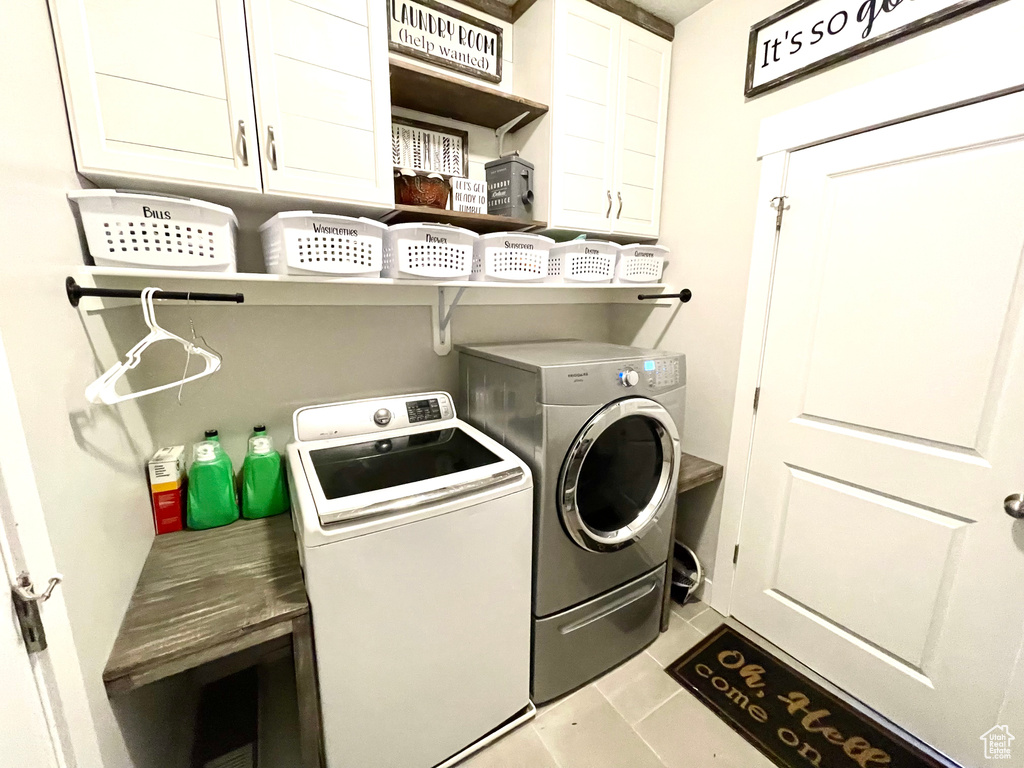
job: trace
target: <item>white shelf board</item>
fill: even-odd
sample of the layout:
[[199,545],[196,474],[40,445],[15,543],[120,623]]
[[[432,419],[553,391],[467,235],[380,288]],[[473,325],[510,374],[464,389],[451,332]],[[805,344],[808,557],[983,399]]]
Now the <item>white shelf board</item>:
[[[439,288],[445,289],[445,300],[450,303],[460,288],[466,288],[459,305],[606,304],[639,304],[636,294],[669,292],[664,283],[606,284],[564,283],[504,283],[460,280],[454,281],[285,275],[254,273],[226,273],[84,266],[74,275],[81,287],[140,289],[150,285],[172,291],[243,293],[247,305],[290,305],[437,306]],[[123,306],[132,300],[83,297],[81,306],[87,310]],[[674,304],[675,299],[642,302],[645,306]]]

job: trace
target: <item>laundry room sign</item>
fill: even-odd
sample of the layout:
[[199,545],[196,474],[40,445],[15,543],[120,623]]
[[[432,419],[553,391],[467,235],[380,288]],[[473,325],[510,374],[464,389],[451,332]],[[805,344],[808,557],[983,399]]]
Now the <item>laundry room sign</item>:
[[750,30],[746,71],[745,96],[752,97],[801,77],[917,33],[935,25],[1002,0],[801,0],[754,25]]
[[501,82],[502,56],[502,28],[432,0],[388,0],[388,28],[390,49],[452,70],[494,83]]

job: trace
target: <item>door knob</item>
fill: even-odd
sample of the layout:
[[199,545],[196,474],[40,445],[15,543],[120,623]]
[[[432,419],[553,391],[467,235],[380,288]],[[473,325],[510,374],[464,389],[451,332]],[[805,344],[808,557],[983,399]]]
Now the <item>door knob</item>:
[[1016,519],[1024,519],[1024,496],[1020,493],[1015,493],[1006,497],[1004,501],[1004,511],[1010,516]]

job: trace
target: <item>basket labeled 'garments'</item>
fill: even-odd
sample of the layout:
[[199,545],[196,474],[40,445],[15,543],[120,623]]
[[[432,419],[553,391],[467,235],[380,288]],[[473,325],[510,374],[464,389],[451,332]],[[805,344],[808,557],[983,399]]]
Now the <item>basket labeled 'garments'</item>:
[[236,237],[237,221],[231,209],[200,200],[112,190],[89,189],[70,192],[67,197],[77,204],[90,253],[97,266],[132,267],[219,272],[236,272]]
[[315,214],[310,211],[280,212],[260,227],[265,263],[268,272],[279,274],[303,274],[372,277],[379,277],[382,269],[383,241],[388,229],[386,225],[370,219],[331,215]]
[[550,248],[546,282],[575,282],[608,283],[612,281],[619,248],[615,243],[600,241],[575,240],[554,245]]
[[547,277],[549,249],[555,243],[552,239],[541,235],[522,233],[495,233],[478,236],[475,246],[472,270],[472,279],[482,281],[492,280],[499,281],[542,281]]
[[474,232],[453,226],[438,224],[403,223],[390,226],[384,243],[382,276],[389,278],[452,279],[468,279],[471,275],[474,246],[477,236]]
[[615,272],[615,283],[655,283],[660,281],[669,251],[663,246],[632,244],[621,247]]

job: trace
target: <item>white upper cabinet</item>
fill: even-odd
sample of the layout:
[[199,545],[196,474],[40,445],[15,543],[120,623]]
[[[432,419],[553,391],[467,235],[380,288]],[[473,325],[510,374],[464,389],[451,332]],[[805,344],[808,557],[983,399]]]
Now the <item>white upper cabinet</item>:
[[618,140],[615,146],[614,203],[614,230],[619,233],[643,236],[657,236],[659,231],[666,131],[671,42],[624,21],[619,36],[619,79],[616,123]]
[[177,0],[50,0],[79,172],[103,184],[115,184],[121,179],[257,191],[355,203],[392,205],[393,187],[390,153],[390,101],[385,3],[374,0]]
[[549,223],[554,226],[587,230],[605,230],[609,228],[609,216],[613,211],[614,164],[617,129],[617,95],[619,88],[619,18],[587,2],[565,2],[558,13],[555,29],[556,58],[552,112],[554,142],[551,166],[551,199],[553,204]]
[[523,130],[519,146],[524,157],[537,165],[537,217],[547,219],[549,228],[651,238],[659,233],[671,50],[671,43],[585,0],[537,0],[515,25],[516,62],[533,61],[536,67],[516,72],[517,94],[552,105],[545,125]]
[[235,189],[259,190],[261,186],[254,135],[256,129],[242,0],[178,0],[162,3],[128,0],[50,0],[78,171],[105,184],[118,178],[209,184]]
[[393,176],[390,142],[390,100],[385,3],[372,0],[247,0],[247,15],[249,20],[256,105],[261,130],[260,139],[264,185],[267,192],[391,204],[393,200]]

